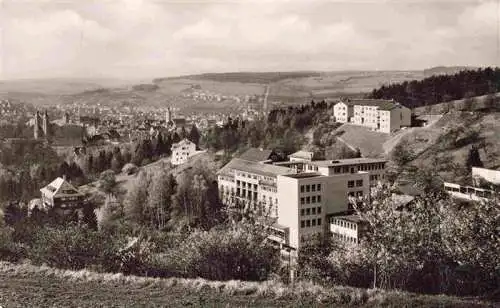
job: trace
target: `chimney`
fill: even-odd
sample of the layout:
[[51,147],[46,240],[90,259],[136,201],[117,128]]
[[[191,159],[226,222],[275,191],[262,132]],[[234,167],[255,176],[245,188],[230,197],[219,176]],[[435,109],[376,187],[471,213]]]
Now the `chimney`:
[[63,174],[62,177],[62,178],[65,182],[67,179],[66,174]]

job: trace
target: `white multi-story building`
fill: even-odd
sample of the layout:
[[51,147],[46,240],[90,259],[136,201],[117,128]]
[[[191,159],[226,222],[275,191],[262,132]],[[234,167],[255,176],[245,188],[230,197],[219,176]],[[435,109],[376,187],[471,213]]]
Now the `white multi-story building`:
[[278,244],[300,249],[309,238],[314,235],[325,235],[329,230],[327,221],[330,215],[347,211],[352,208],[351,204],[356,198],[369,196],[371,185],[384,178],[386,161],[380,159],[362,158],[331,161],[292,161],[273,164],[256,161],[235,158],[218,172],[218,181],[221,198],[225,204],[254,209],[274,219],[272,239]]
[[411,110],[408,108],[392,100],[355,99],[357,100],[347,100],[339,102],[334,105],[334,115],[337,122],[344,123],[351,123],[368,127],[373,130],[386,133],[390,133],[403,127],[411,126]]
[[355,244],[359,244],[361,238],[363,234],[367,227],[367,222],[361,219],[360,215],[354,214],[348,215],[339,215],[331,216],[329,221],[330,231],[337,240],[347,243]]
[[344,100],[337,103],[333,106],[333,111],[334,117],[336,122],[342,123],[346,123],[350,122],[352,117],[354,113],[354,103],[348,100]]
[[174,165],[179,165],[185,163],[188,159],[190,157],[196,153],[196,145],[192,142],[186,138],[177,143],[173,144],[171,150],[172,150],[171,163]]

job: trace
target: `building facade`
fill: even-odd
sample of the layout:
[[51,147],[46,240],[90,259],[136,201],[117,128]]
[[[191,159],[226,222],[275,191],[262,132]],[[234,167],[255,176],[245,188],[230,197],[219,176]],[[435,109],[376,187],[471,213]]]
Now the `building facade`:
[[300,249],[312,237],[318,235],[322,236],[329,232],[328,222],[330,216],[350,210],[353,202],[364,197],[370,197],[370,187],[385,178],[385,160],[366,158],[349,159],[333,161],[298,161],[282,162],[274,164],[235,158],[222,168],[218,173],[218,183],[221,200],[227,205],[242,209],[252,210],[265,215],[269,218],[274,218],[272,226],[274,242],[279,245]]
[[472,175],[473,183],[469,186],[446,182],[444,184],[444,190],[452,197],[467,201],[477,201],[498,200],[500,196],[498,189],[500,185],[500,170],[496,170],[476,167],[472,167]]
[[383,100],[361,99],[355,100],[347,100],[339,102],[334,105],[334,115],[337,122],[344,123],[352,123],[357,125],[366,126],[372,130],[386,133],[390,133],[403,127],[407,127],[411,126],[411,110],[408,108],[393,100]]
[[171,163],[174,165],[179,165],[185,163],[189,158],[190,157],[196,153],[196,145],[192,142],[186,138],[177,143],[173,144],[171,150],[172,150]]
[[350,122],[352,117],[353,117],[354,111],[354,107],[353,103],[347,100],[343,101],[341,101],[337,103],[333,106],[333,114],[336,122],[342,123],[346,123]]
[[334,238],[342,242],[350,244],[359,244],[364,232],[368,226],[367,222],[363,220],[356,214],[351,214],[349,215],[337,215],[331,216],[329,220],[330,232],[333,234]]

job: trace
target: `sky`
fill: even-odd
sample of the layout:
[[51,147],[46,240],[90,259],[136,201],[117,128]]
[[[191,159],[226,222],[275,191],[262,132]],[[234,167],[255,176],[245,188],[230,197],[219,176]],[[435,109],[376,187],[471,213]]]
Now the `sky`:
[[290,0],[29,0],[0,0],[0,79],[76,77],[132,78],[151,78],[210,72],[319,70],[324,71],[347,70],[412,70],[444,65],[500,66],[500,53],[499,49],[500,0]]

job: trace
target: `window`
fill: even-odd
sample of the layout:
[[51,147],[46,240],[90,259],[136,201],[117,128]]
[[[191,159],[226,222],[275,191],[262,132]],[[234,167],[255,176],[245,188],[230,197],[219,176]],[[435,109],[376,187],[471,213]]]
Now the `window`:
[[317,225],[320,226],[321,224],[321,218],[318,218],[317,221]]
[[321,184],[317,184],[317,191],[321,191]]
[[312,215],[316,215],[316,208],[314,207],[310,210],[312,211]]
[[319,194],[317,197],[317,202],[320,203],[321,201],[321,197]]
[[317,207],[317,214],[321,214],[321,207]]
[[356,180],[356,186],[359,187],[363,186],[363,180]]
[[305,226],[305,221],[302,220],[301,223],[301,228],[304,228]]
[[301,193],[305,192],[304,191],[304,185],[301,185],[300,188]]
[[301,197],[300,200],[302,206],[305,202],[305,201],[304,197]]
[[316,203],[316,196],[312,196],[312,203]]
[[304,216],[304,209],[301,209],[301,216]]
[[310,198],[308,195],[306,198],[306,204],[310,204]]
[[311,221],[310,220],[306,220],[306,227],[310,227],[311,225]]
[[312,221],[312,225],[313,227],[316,226],[316,221],[314,218]]
[[347,184],[348,188],[350,188],[354,187],[354,181],[348,181],[348,186]]
[[314,192],[315,192],[316,188],[316,185],[312,184],[314,185],[311,185],[311,191]]
[[310,208],[307,208],[306,211],[306,215],[310,215]]
[[310,192],[310,185],[306,185],[306,192]]

